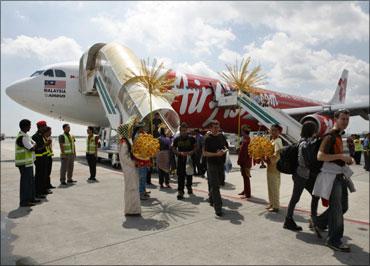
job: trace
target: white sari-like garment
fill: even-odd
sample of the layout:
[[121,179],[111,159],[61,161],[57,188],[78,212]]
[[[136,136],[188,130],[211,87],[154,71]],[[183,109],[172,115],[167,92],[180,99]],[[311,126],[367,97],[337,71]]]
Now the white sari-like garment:
[[128,150],[128,147],[126,143],[120,143],[119,148],[119,153],[121,168],[123,172],[124,178],[124,214],[141,214],[141,207],[139,189],[139,176],[137,171],[133,160],[131,160]]

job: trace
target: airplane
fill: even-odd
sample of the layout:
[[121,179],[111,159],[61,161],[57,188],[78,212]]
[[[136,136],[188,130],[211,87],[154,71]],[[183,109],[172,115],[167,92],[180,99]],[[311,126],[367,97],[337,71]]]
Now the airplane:
[[[16,102],[36,112],[61,120],[79,124],[103,128],[110,125],[98,94],[84,94],[81,87],[79,66],[79,62],[68,62],[45,66],[36,71],[29,77],[17,81],[6,87],[6,94]],[[173,88],[178,94],[172,104],[173,109],[178,113],[181,122],[185,122],[192,128],[206,128],[212,119],[217,119],[225,133],[238,133],[238,113],[240,109],[236,107],[236,91],[216,78],[206,77],[193,74],[187,74],[171,71],[168,77],[175,77],[175,84]],[[352,116],[359,115],[369,121],[369,107],[368,103],[358,104],[345,104],[348,75],[348,70],[343,70],[332,99],[328,102],[323,102],[260,88],[256,94],[249,96],[259,102],[274,108],[280,109],[301,123],[311,120],[317,125],[321,135],[328,131],[333,124],[332,112],[344,108],[350,110]],[[252,131],[257,131],[267,129],[246,111],[241,110],[241,125],[248,125]],[[232,98],[231,105],[223,100]]]

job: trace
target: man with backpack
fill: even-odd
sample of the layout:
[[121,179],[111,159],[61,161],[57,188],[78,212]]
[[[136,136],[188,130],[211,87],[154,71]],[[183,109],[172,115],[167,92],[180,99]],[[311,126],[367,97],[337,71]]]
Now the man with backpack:
[[[329,208],[314,221],[314,226],[315,230],[325,228],[327,224],[329,229],[326,245],[336,251],[350,252],[350,247],[342,242],[342,239],[344,230],[343,215],[348,209],[348,198],[347,183],[344,174],[344,167],[342,166],[353,164],[353,158],[344,154],[343,150],[342,135],[347,127],[348,126],[350,114],[348,110],[344,109],[340,109],[334,113],[334,126],[329,135],[326,135],[323,139],[317,156],[317,160],[324,161],[323,169],[328,163],[333,167],[338,166],[343,169],[343,173],[336,174],[332,183],[329,183],[327,179],[325,184],[331,184],[329,200]],[[315,184],[314,193],[317,194],[316,189],[319,182],[319,176]]]
[[[301,231],[302,227],[296,224],[293,218],[294,209],[299,200],[304,188],[306,188],[310,194],[312,193],[313,185],[320,170],[322,163],[318,162],[316,158],[319,146],[321,141],[315,137],[317,130],[316,124],[312,122],[307,122],[303,124],[301,132],[301,138],[298,145],[298,153],[297,166],[292,176],[294,184],[293,191],[288,207],[287,213],[283,227],[283,228],[295,231]],[[311,216],[316,217],[319,198],[315,196],[312,196],[311,207]]]

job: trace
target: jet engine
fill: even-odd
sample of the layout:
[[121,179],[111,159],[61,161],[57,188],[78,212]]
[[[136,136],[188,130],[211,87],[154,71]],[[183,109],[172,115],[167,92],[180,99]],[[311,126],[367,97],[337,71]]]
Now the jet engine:
[[308,115],[302,118],[300,121],[302,124],[308,121],[311,121],[316,124],[318,131],[319,136],[322,136],[330,130],[333,126],[333,119],[330,117],[325,115],[319,114],[315,113],[317,114]]

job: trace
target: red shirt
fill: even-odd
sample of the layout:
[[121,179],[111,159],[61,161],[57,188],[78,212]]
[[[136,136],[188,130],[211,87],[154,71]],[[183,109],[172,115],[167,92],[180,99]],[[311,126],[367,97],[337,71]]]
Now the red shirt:
[[248,136],[244,136],[243,139],[240,149],[238,157],[238,162],[237,160],[238,165],[242,166],[243,167],[251,168],[252,164],[252,162],[251,158],[248,153],[248,148],[250,141],[250,137]]

